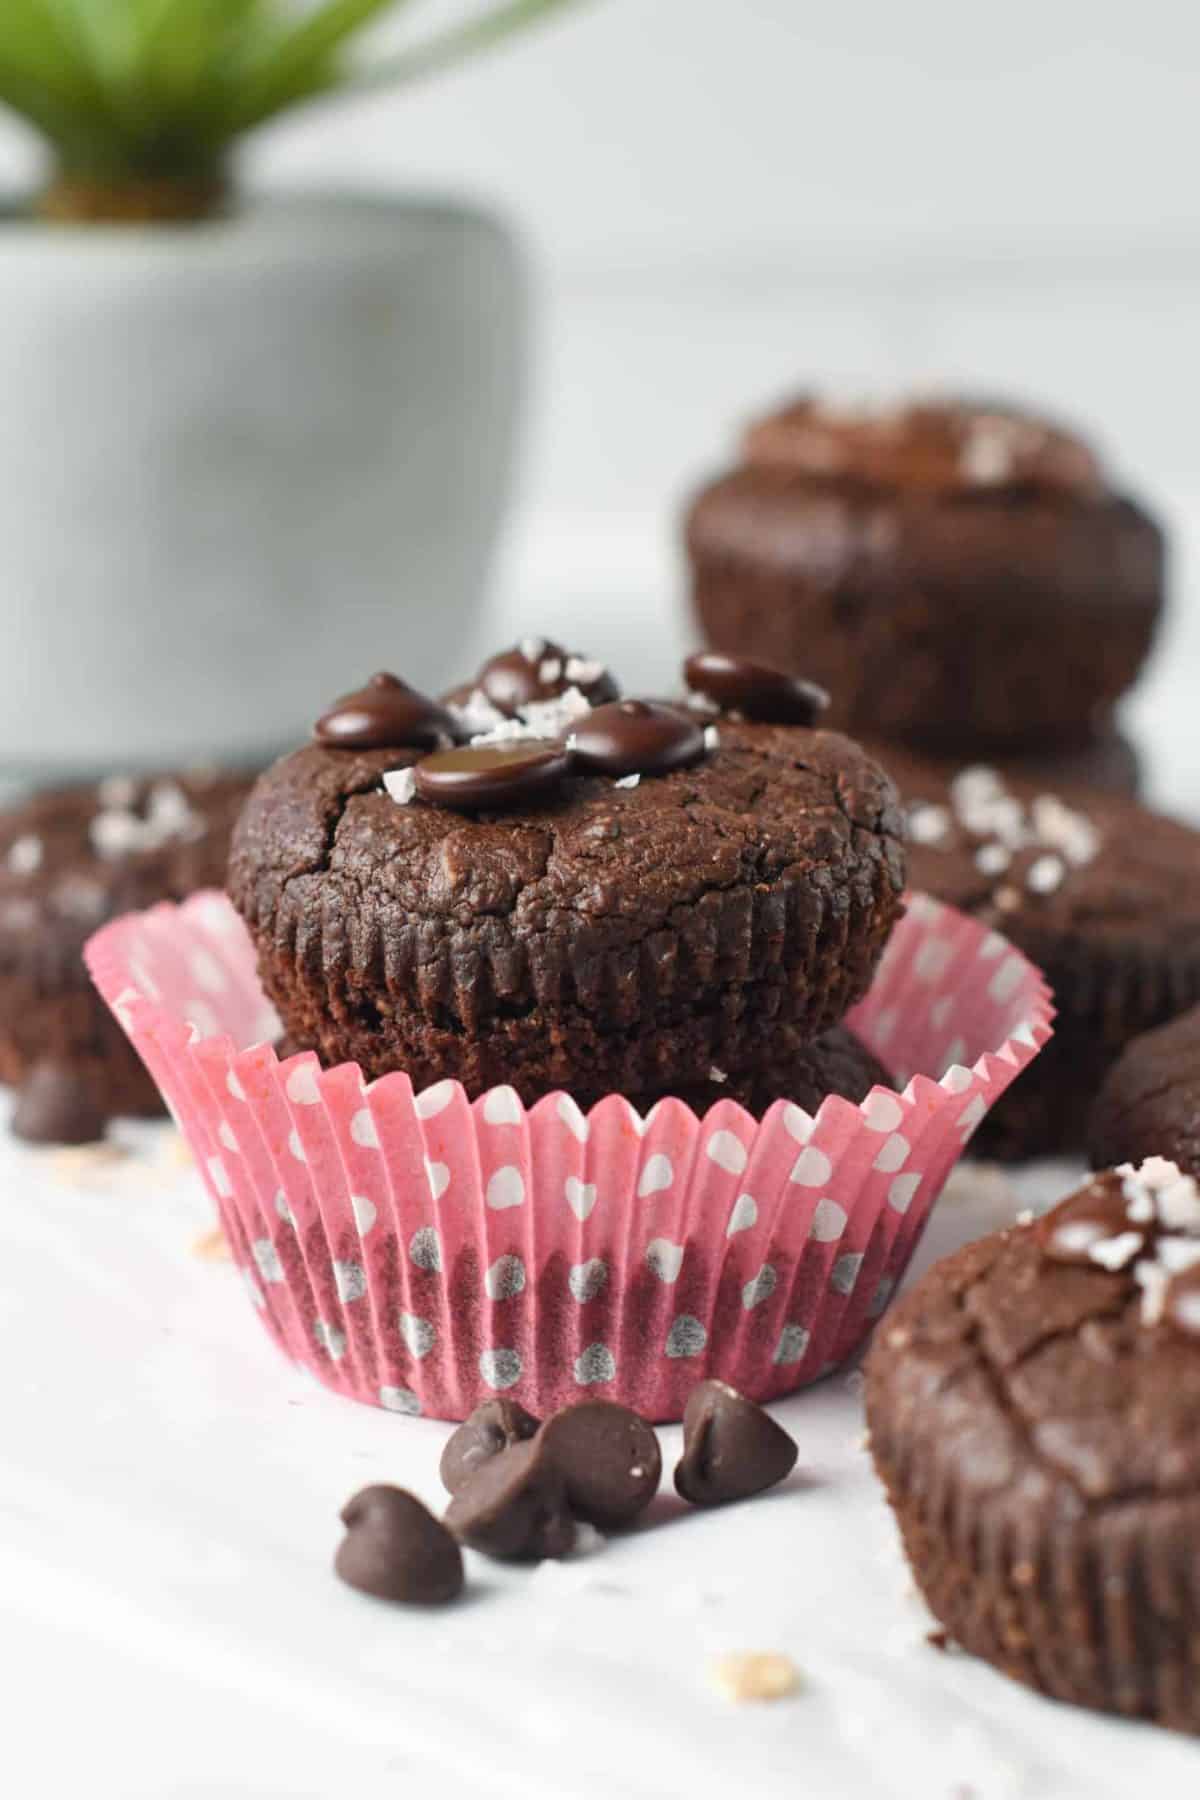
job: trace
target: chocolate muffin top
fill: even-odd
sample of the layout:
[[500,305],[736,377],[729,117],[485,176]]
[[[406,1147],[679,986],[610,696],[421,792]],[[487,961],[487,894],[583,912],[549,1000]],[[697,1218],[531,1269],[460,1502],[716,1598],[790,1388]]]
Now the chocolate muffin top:
[[1104,1173],[1038,1222],[1031,1218],[939,1261],[891,1311],[876,1335],[866,1363],[866,1402],[872,1454],[886,1488],[917,1583],[951,1639],[1019,1681],[1065,1701],[1200,1732],[1200,1600],[1192,1576],[1200,1512],[1200,1189],[1173,1165],[1156,1159]]
[[855,744],[835,733],[731,723],[720,726],[720,748],[700,764],[632,782],[582,774],[570,777],[548,797],[502,810],[458,813],[410,798],[397,803],[383,778],[416,766],[421,752],[406,750],[337,751],[311,744],[286,757],[259,781],[235,833],[229,880],[235,901],[253,917],[274,909],[300,876],[322,873],[349,905],[371,898],[372,905],[443,922],[448,930],[478,926],[492,936],[502,922],[531,935],[576,924],[609,934],[621,942],[672,924],[678,911],[733,885],[757,886],[796,877],[828,891],[839,883],[874,882],[881,867],[897,896],[902,884],[900,821],[890,783]]
[[[259,780],[234,836],[229,892],[258,938],[263,979],[292,1032],[330,1054],[482,1082],[509,1080],[529,1094],[542,1083],[612,1086],[617,1069],[626,1092],[705,1078],[713,1061],[733,1071],[748,1059],[754,1001],[808,1039],[835,1023],[864,991],[899,908],[905,870],[894,789],[875,763],[849,739],[806,727],[749,721],[712,703],[604,700],[594,708],[566,672],[583,660],[560,655],[533,698],[502,714],[479,686],[448,701],[457,746],[430,752],[426,744],[345,749],[318,742],[289,755]],[[363,712],[362,696],[352,696],[322,722]],[[610,690],[585,664],[598,695]]]
[[744,439],[745,461],[751,467],[780,469],[818,478],[850,479],[873,487],[947,494],[977,491],[1036,491],[1082,498],[1101,493],[1105,485],[1102,467],[1092,450],[1077,436],[1024,410],[983,401],[948,398],[913,399],[899,404],[849,403],[805,395],[749,426]]
[[1100,1175],[1044,1217],[985,1239],[939,1262],[889,1314],[868,1360],[868,1410],[874,1446],[886,1463],[911,1459],[917,1441],[965,1488],[1063,1516],[1121,1501],[1197,1491],[1200,1486],[1200,1436],[1194,1427],[1200,1402],[1200,1188],[1174,1165],[1156,1158]]
[[[1109,957],[1146,983],[1200,986],[1200,832],[1124,798],[1075,787],[1051,791],[1043,784],[1004,775],[987,766],[965,767],[948,779],[944,769],[907,752],[887,750],[886,763],[900,790],[906,817],[911,885],[995,925],[1039,963],[1062,962],[1064,952],[1078,952],[1079,965]],[[1105,996],[1098,991],[1091,997],[1103,1009]]]
[[79,953],[85,940],[105,919],[222,883],[231,827],[252,783],[248,775],[195,771],[149,778],[114,776],[95,784],[51,790],[32,797],[0,817],[0,958],[36,957],[45,974],[55,965],[79,988],[91,988]]

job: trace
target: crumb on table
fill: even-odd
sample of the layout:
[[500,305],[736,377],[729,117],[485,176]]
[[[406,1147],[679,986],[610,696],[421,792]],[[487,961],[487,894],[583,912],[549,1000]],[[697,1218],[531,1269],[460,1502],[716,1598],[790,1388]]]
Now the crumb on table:
[[717,1658],[711,1666],[712,1683],[722,1695],[735,1702],[772,1701],[787,1697],[798,1690],[801,1684],[798,1669],[789,1656],[780,1652],[734,1652]]

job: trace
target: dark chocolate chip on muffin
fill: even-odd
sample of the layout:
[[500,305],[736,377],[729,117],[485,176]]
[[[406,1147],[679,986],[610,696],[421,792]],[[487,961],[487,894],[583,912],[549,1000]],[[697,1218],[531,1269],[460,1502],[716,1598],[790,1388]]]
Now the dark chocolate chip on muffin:
[[593,665],[556,653],[538,675],[563,691],[520,702],[511,717],[475,689],[448,704],[466,742],[431,755],[424,740],[356,750],[315,743],[285,758],[258,781],[237,829],[229,891],[255,938],[263,983],[293,1037],[330,1061],[355,1060],[369,1077],[402,1067],[418,1086],[454,1076],[474,1094],[505,1081],[528,1102],[553,1089],[652,1095],[764,1069],[827,1031],[865,991],[899,910],[905,871],[893,790],[874,762],[846,738],[802,726],[704,714],[653,700],[610,700]]
[[1130,1040],[1200,1000],[1200,833],[1130,801],[1079,789],[1048,791],[1038,783],[1006,779],[988,767],[967,768],[947,781],[943,766],[891,749],[882,753],[906,804],[911,886],[990,923],[1043,970],[1056,998],[1055,1036],[989,1117],[975,1142],[976,1151],[1008,1159],[1084,1148],[1091,1103],[1104,1076]]
[[711,646],[801,672],[831,690],[831,726],[935,746],[988,745],[990,755],[1040,744],[1090,744],[1145,660],[1163,605],[1164,549],[1159,527],[1136,504],[1112,491],[1094,454],[1076,436],[1027,414],[996,406],[948,401],[855,409],[807,398],[750,427],[742,465],[705,488],[691,503],[685,527],[697,616]]
[[1200,1592],[1192,1575],[1200,1517],[1200,1189],[1171,1164],[1155,1159],[1099,1176],[1043,1219],[987,1238],[939,1262],[890,1312],[868,1354],[866,1400],[871,1447],[919,1587],[949,1636],[1008,1675],[1057,1699],[1200,1732]]
[[1156,1155],[1167,1157],[1193,1176],[1200,1176],[1200,1007],[1193,1008],[1170,1023],[1133,1040],[1111,1069],[1097,1097],[1091,1116],[1089,1150],[1094,1167]]
[[19,1087],[13,1129],[34,1142],[81,1142],[100,1136],[109,1117],[120,1114],[157,1114],[162,1106],[151,1078],[89,979],[82,960],[82,944],[106,919],[223,882],[230,831],[251,783],[246,776],[196,773],[145,780],[114,777],[97,785],[44,792],[0,818],[0,1078]]

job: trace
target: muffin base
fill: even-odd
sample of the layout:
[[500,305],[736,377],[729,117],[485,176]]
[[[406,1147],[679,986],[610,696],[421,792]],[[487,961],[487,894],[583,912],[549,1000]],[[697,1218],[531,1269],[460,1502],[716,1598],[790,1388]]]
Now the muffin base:
[[1094,1167],[1110,1167],[1125,1161],[1139,1162],[1152,1155],[1162,1155],[1192,1175],[1200,1177],[1200,1007],[1133,1041],[1108,1073],[1091,1110],[1088,1137],[1089,1154]]
[[[1200,1590],[1192,1568],[1200,1515],[1200,1494],[1182,1478],[1165,1491],[1123,1477],[1108,1491],[1110,1442],[1095,1464],[1088,1461],[1086,1433],[1078,1424],[1090,1401],[1076,1392],[1088,1331],[1123,1328],[1124,1281],[1099,1269],[1057,1269],[1052,1290],[1025,1302],[1042,1254],[1019,1227],[969,1246],[938,1263],[890,1313],[867,1356],[866,1404],[872,1456],[888,1495],[914,1577],[933,1613],[955,1641],[1011,1678],[1058,1700],[1200,1733]],[[1041,1375],[1039,1393],[1055,1377],[1069,1433],[1055,1436],[1056,1417],[1031,1410],[1028,1367],[1038,1357],[1061,1358]],[[1002,1257],[994,1299],[981,1316],[974,1303],[975,1291]],[[1153,1447],[1153,1420],[1144,1422],[1145,1454],[1159,1470],[1172,1468],[1166,1446]],[[1112,1354],[1137,1354],[1127,1345]]]
[[1086,745],[1135,678],[1150,648],[1162,607],[1163,549],[1159,528],[1130,501],[1053,499],[1028,493],[899,494],[767,468],[742,468],[716,481],[693,500],[686,526],[695,613],[712,647],[766,661],[820,682],[834,696],[828,722],[857,734],[894,736],[949,753],[966,741],[1019,750],[1034,743]]

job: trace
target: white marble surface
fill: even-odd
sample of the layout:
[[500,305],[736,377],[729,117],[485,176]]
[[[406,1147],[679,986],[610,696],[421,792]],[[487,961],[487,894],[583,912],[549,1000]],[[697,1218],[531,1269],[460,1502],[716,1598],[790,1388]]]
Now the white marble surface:
[[[447,1427],[388,1415],[333,1398],[283,1360],[262,1331],[229,1264],[197,1255],[209,1208],[168,1127],[128,1130],[129,1156],[109,1162],[26,1150],[0,1135],[0,1347],[6,1372],[0,1463],[0,1658],[4,1671],[4,1790],[34,1800],[84,1791],[97,1800],[191,1800],[212,1795],[387,1800],[400,1793],[558,1800],[728,1795],[752,1780],[758,1795],[949,1800],[1126,1800],[1137,1784],[1182,1797],[1200,1781],[1200,1747],[1153,1731],[1076,1714],[1029,1695],[966,1657],[932,1649],[863,1448],[859,1380],[841,1374],[778,1408],[802,1447],[798,1475],[769,1498],[714,1515],[688,1513],[664,1491],[645,1528],[568,1564],[516,1571],[469,1556],[470,1598],[435,1615],[388,1608],[343,1589],[330,1574],[341,1503],[361,1484],[393,1480],[438,1503],[437,1460]],[[1050,1166],[1011,1182],[988,1168],[955,1178],[921,1251],[921,1262],[1010,1217],[1022,1199],[1050,1199],[1066,1189],[1074,1171]],[[732,1649],[785,1651],[801,1670],[802,1690],[775,1706],[733,1706],[710,1686],[711,1659]],[[662,1432],[667,1467],[677,1456],[678,1430]]]

